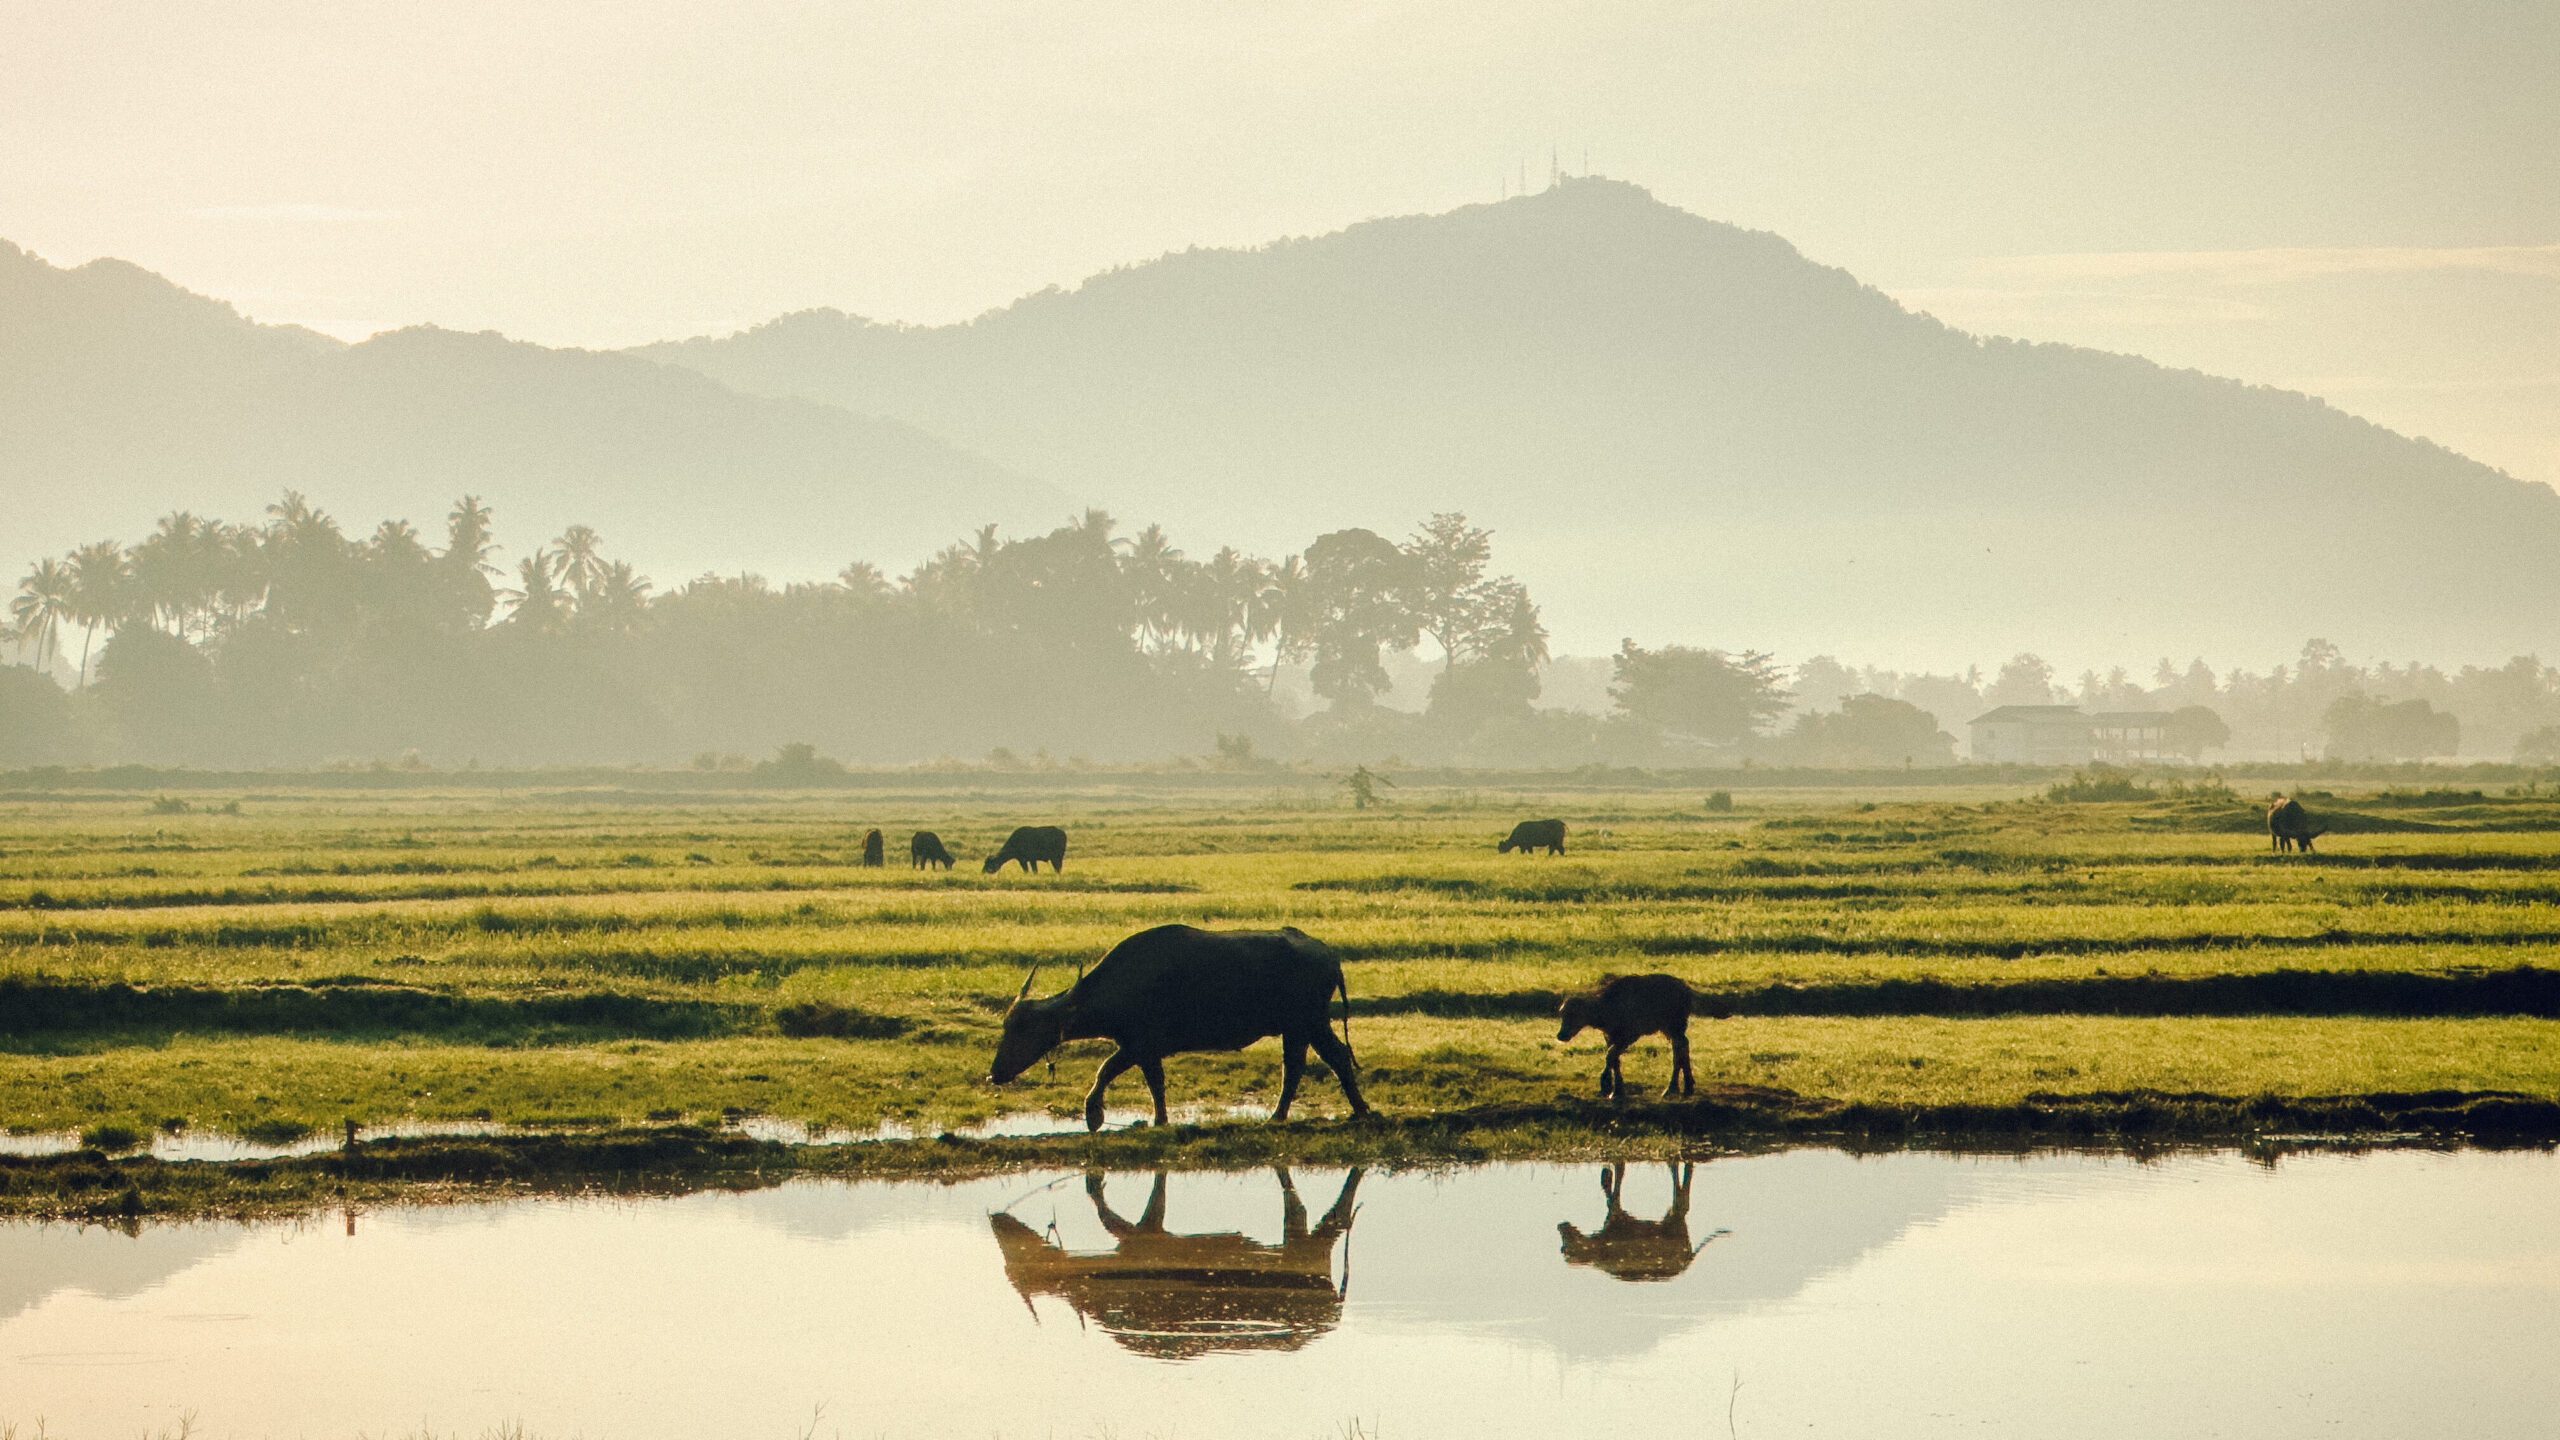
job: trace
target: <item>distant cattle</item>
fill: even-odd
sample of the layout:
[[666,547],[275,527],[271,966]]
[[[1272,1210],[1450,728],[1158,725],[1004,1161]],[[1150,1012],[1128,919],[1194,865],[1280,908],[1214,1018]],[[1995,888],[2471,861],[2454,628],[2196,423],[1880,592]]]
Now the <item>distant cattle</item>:
[[1498,853],[1527,852],[1542,849],[1553,855],[1565,854],[1566,825],[1562,820],[1551,818],[1519,822],[1507,838],[1498,845]]
[[937,866],[948,871],[954,864],[954,859],[936,834],[930,831],[918,831],[911,837],[910,848],[911,869],[923,869]]
[[1566,998],[1560,1008],[1559,1042],[1569,1042],[1585,1028],[1596,1028],[1606,1036],[1608,1047],[1601,1075],[1600,1093],[1603,1098],[1625,1098],[1621,1059],[1627,1049],[1646,1035],[1659,1034],[1669,1039],[1673,1054],[1672,1075],[1663,1095],[1695,1093],[1687,1026],[1699,1000],[1689,985],[1677,976],[1656,973],[1631,976],[1607,976],[1595,990]]
[[1569,1222],[1558,1222],[1562,1254],[1568,1264],[1593,1267],[1619,1280],[1642,1282],[1670,1280],[1685,1272],[1705,1245],[1728,1232],[1719,1229],[1693,1245],[1687,1225],[1694,1166],[1684,1161],[1670,1166],[1674,1189],[1670,1207],[1660,1220],[1646,1221],[1629,1216],[1623,1208],[1625,1169],[1623,1162],[1604,1167],[1600,1180],[1607,1206],[1602,1228],[1587,1234]]
[[864,839],[860,864],[867,868],[879,868],[885,865],[885,845],[883,833],[880,829],[875,828],[868,831]]
[[2313,841],[2319,836],[2328,833],[2328,825],[2314,819],[2295,799],[2288,797],[2277,800],[2268,810],[2267,821],[2273,849],[2280,853],[2297,847],[2302,853],[2314,853]]
[[1025,871],[1035,872],[1041,863],[1047,863],[1057,872],[1062,872],[1067,846],[1067,835],[1063,828],[1052,826],[1024,826],[1014,830],[998,851],[984,862],[984,872],[993,875],[1009,863],[1019,863]]
[[1100,1173],[1088,1172],[1084,1186],[1098,1218],[1114,1243],[1111,1251],[1079,1254],[1006,1212],[990,1216],[1007,1280],[1027,1305],[1036,1296],[1057,1296],[1127,1350],[1158,1360],[1185,1360],[1209,1354],[1299,1350],[1340,1323],[1346,1285],[1337,1288],[1333,1276],[1335,1253],[1352,1226],[1363,1169],[1351,1168],[1330,1208],[1314,1226],[1286,1168],[1277,1169],[1283,1203],[1282,1238],[1276,1246],[1239,1233],[1179,1234],[1166,1229],[1167,1175],[1158,1170],[1143,1214],[1133,1223],[1110,1209]]
[[[1150,1088],[1157,1125],[1168,1123],[1163,1059],[1171,1054],[1241,1050],[1268,1036],[1282,1039],[1283,1079],[1273,1120],[1287,1119],[1311,1046],[1333,1071],[1355,1115],[1367,1113],[1348,1040],[1348,994],[1339,959],[1327,946],[1298,930],[1213,932],[1185,925],[1164,925],[1125,938],[1071,988],[1044,1000],[1030,997],[1036,964],[1006,1013],[989,1080],[1006,1084],[1063,1042],[1107,1038],[1119,1046],[1100,1066],[1085,1104],[1088,1130],[1101,1128],[1106,1087],[1129,1068],[1140,1068]],[[1337,992],[1344,1000],[1344,1038],[1333,1035],[1328,1009]]]

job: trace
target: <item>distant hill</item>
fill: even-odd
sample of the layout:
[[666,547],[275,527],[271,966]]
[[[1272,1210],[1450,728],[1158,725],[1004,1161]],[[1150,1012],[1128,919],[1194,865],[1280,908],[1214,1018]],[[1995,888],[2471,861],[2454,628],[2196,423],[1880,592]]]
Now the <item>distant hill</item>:
[[494,336],[413,327],[350,346],[299,328],[264,326],[129,264],[105,260],[66,270],[0,244],[0,491],[9,501],[1,560],[14,566],[89,539],[137,539],[170,509],[255,521],[285,487],[303,489],[353,531],[397,515],[434,537],[454,496],[474,491],[494,504],[501,539],[518,555],[577,521],[597,527],[613,556],[632,559],[665,586],[710,567],[825,576],[855,557],[908,563],[986,521],[1057,524],[1074,506],[1067,496],[899,423],[806,401],[742,395],[700,375],[617,354],[547,349]]
[[965,325],[901,328],[816,310],[734,334],[638,351],[758,394],[809,398],[899,419],[1141,518],[1164,518],[1191,545],[1241,538],[1277,550],[1347,523],[1398,531],[1429,510],[1460,508],[1497,527],[1501,559],[1528,577],[1564,638],[1585,647],[1622,635],[1914,660],[1996,658],[2024,645],[2085,656],[2279,659],[2316,634],[2354,653],[2480,660],[2548,646],[2560,593],[2560,496],[2299,396],[2077,348],[1978,338],[1911,311],[1773,237],[1690,216],[1625,183],[1579,178],[1529,197],[1240,251],[1188,251],[1030,297]]

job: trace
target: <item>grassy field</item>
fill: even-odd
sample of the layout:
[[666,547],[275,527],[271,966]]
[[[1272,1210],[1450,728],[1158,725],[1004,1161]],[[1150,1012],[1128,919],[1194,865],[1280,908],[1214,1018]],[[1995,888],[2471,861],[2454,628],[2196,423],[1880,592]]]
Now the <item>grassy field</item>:
[[[2560,1101],[2560,800],[2380,793],[2313,802],[2339,826],[2317,858],[2271,856],[2253,804],[2226,794],[2068,805],[2001,791],[1752,792],[1730,812],[1693,793],[1401,790],[1393,807],[1358,814],[1293,791],[1185,790],[1174,781],[1009,794],[997,784],[937,793],[243,792],[238,813],[155,813],[148,794],[33,795],[0,800],[0,1130],[205,1131],[269,1138],[407,1121],[484,1121],[523,1126],[712,1125],[747,1115],[855,1131],[893,1122],[929,1132],[1016,1111],[1076,1109],[1102,1047],[1081,1046],[1002,1091],[983,1083],[1002,1004],[1037,960],[1047,991],[1131,931],[1165,921],[1306,928],[1348,957],[1354,1036],[1372,1098],[1392,1117],[1558,1104],[1593,1087],[1597,1040],[1553,1041],[1556,995],[1615,969],[1676,971],[1738,1012],[1696,1028],[1698,1078],[1720,1094],[1920,1112],[2158,1094],[2238,1100],[2497,1092]],[[1268,1047],[1172,1063],[1178,1104],[1267,1104],[1279,1066]],[[1074,836],[1065,875],[983,877],[975,865],[1012,823],[1048,821]],[[1549,813],[1573,825],[1569,857],[1496,855],[1511,820]],[[957,872],[916,874],[898,864],[911,829],[937,829],[963,859]],[[1629,1058],[1631,1086],[1658,1086],[1668,1061],[1657,1044]],[[894,868],[858,867],[861,834],[886,829]],[[1338,1114],[1339,1091],[1312,1081],[1308,1114]]]

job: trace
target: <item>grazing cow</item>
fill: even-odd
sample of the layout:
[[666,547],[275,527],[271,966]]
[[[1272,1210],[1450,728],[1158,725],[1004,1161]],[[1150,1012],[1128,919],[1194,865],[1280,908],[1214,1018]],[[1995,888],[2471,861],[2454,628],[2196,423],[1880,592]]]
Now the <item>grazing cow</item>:
[[1025,871],[1036,873],[1039,863],[1049,863],[1054,871],[1062,873],[1067,844],[1065,829],[1054,826],[1023,826],[1015,829],[997,852],[984,861],[984,873],[995,874],[1008,863],[1019,863]]
[[1518,822],[1507,838],[1498,845],[1498,853],[1528,853],[1541,848],[1553,855],[1564,855],[1566,827],[1562,820],[1553,818]]
[[1313,1228],[1287,1168],[1276,1166],[1283,1199],[1283,1239],[1273,1246],[1234,1232],[1193,1235],[1169,1233],[1165,1227],[1167,1175],[1158,1170],[1143,1215],[1133,1224],[1110,1209],[1100,1173],[1088,1172],[1084,1188],[1115,1247],[1103,1253],[1073,1253],[1008,1213],[990,1216],[1008,1281],[1029,1307],[1035,1296],[1055,1295],[1133,1354],[1180,1361],[1208,1354],[1298,1350],[1339,1324],[1348,1283],[1337,1289],[1333,1277],[1336,1246],[1348,1237],[1363,1169],[1351,1169],[1330,1209]]
[[875,828],[868,831],[864,839],[860,864],[866,868],[879,868],[885,865],[885,849],[883,833],[880,829]]
[[2273,849],[2281,853],[2297,846],[2302,853],[2313,853],[2313,842],[2315,838],[2328,832],[2328,826],[2315,820],[2295,799],[2288,797],[2277,800],[2268,810],[2267,821]]
[[[1284,1080],[1272,1119],[1287,1119],[1311,1046],[1335,1074],[1355,1115],[1367,1114],[1348,1041],[1348,994],[1339,959],[1329,948],[1299,930],[1214,932],[1178,924],[1152,928],[1121,941],[1070,989],[1045,999],[1030,998],[1037,964],[1006,1012],[989,1079],[1004,1085],[1064,1042],[1082,1039],[1110,1039],[1119,1047],[1102,1062],[1085,1102],[1088,1130],[1102,1126],[1105,1090],[1114,1078],[1132,1067],[1140,1069],[1152,1093],[1155,1123],[1168,1124],[1163,1059],[1171,1054],[1239,1050],[1275,1035],[1283,1042]],[[1344,1003],[1344,1039],[1335,1038],[1327,1011],[1338,992]]]
[[1623,1162],[1603,1167],[1600,1181],[1607,1207],[1602,1228],[1588,1235],[1569,1222],[1558,1223],[1562,1254],[1568,1264],[1590,1266],[1622,1281],[1645,1282],[1669,1280],[1685,1272],[1705,1245],[1729,1232],[1720,1229],[1693,1245],[1689,1237],[1688,1219],[1694,1166],[1683,1161],[1670,1166],[1674,1189],[1670,1208],[1659,1221],[1642,1221],[1629,1216],[1622,1207],[1625,1178]]
[[1665,1036],[1672,1046],[1673,1070],[1663,1095],[1695,1093],[1687,1029],[1698,999],[1691,987],[1677,976],[1657,973],[1632,976],[1604,976],[1596,990],[1565,998],[1560,1008],[1559,1042],[1569,1042],[1585,1028],[1598,1028],[1607,1039],[1608,1048],[1601,1076],[1600,1096],[1625,1098],[1621,1061],[1624,1052],[1641,1038],[1655,1033]]
[[911,837],[910,848],[911,868],[920,869],[937,866],[948,871],[955,864],[954,859],[936,834],[930,831],[918,831]]

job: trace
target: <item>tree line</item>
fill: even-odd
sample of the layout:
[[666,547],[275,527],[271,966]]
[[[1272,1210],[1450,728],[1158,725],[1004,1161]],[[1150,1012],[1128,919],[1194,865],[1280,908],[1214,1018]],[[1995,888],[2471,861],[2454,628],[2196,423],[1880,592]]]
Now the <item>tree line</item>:
[[[502,568],[491,508],[465,495],[433,539],[397,519],[356,535],[290,491],[253,524],[171,513],[134,544],[103,540],[35,564],[18,585],[0,635],[19,663],[0,668],[0,765],[132,762],[243,768],[397,760],[444,766],[615,763],[738,765],[796,742],[858,764],[977,759],[1133,761],[1204,755],[1236,767],[1292,758],[1509,765],[1760,763],[1838,768],[1952,764],[1966,721],[2003,703],[2176,712],[2187,752],[2388,760],[2466,754],[2560,763],[2560,671],[2523,656],[2500,667],[2356,666],[2323,640],[2267,674],[2159,662],[2146,685],[2120,669],[2067,682],[2031,653],[1989,675],[1904,673],[1817,656],[1789,668],[1767,653],[1626,642],[1610,657],[1607,713],[1537,708],[1549,640],[1527,586],[1494,570],[1492,535],[1457,513],[1433,515],[1400,541],[1363,529],[1335,530],[1276,560],[1225,547],[1194,559],[1154,525],[1125,536],[1109,514],[1090,510],[1047,533],[1009,539],[987,526],[896,578],[862,561],[828,581],[775,585],[753,575],[705,576],[663,591],[579,525]],[[1388,708],[1388,653],[1433,656],[1421,709]],[[1322,708],[1300,715],[1277,684],[1284,671],[1301,678]]]
[[831,755],[876,762],[981,756],[998,747],[1118,760],[1206,753],[1225,735],[1230,755],[1291,753],[1302,728],[1272,700],[1279,669],[1303,666],[1333,728],[1357,730],[1389,683],[1380,654],[1429,644],[1440,657],[1423,745],[1457,745],[1483,725],[1527,716],[1548,652],[1537,605],[1517,579],[1492,572],[1491,534],[1457,514],[1434,515],[1401,542],[1359,528],[1333,531],[1277,561],[1222,547],[1202,559],[1186,555],[1155,525],[1124,537],[1109,514],[1090,510],[1049,533],[1008,539],[989,526],[896,578],[856,561],[831,581],[774,585],[754,575],[706,576],[662,592],[580,525],[500,570],[492,511],[469,495],[454,504],[438,544],[396,519],[354,536],[300,494],[287,493],[254,525],[172,513],[134,544],[102,541],[35,565],[11,600],[5,636],[20,661],[0,682],[0,764],[105,760],[262,767],[409,755],[434,765],[675,761],[812,741]]

